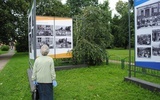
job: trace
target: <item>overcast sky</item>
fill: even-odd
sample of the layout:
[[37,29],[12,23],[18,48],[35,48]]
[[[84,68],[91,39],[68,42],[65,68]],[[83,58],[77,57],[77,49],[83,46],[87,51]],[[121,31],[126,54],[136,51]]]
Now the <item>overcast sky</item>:
[[[115,8],[116,4],[119,0],[109,0],[109,4],[110,8],[111,9],[113,14],[116,14],[116,12]],[[99,0],[99,3],[103,3],[105,0]],[[65,3],[66,1],[67,0],[62,0],[62,3]],[[123,0],[121,1],[128,2],[128,0],[127,0]],[[112,16],[113,16],[113,15],[112,14]]]

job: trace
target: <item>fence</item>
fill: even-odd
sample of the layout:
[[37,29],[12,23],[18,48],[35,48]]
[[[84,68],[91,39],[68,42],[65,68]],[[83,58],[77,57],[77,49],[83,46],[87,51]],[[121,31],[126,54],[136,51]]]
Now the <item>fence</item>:
[[[134,57],[131,57],[131,70],[132,76],[136,77],[138,75],[136,74],[147,75],[154,77],[156,77],[160,78],[160,71],[158,70],[151,69],[142,67],[139,67],[134,65],[135,59]],[[120,57],[116,55],[109,55],[106,60],[106,62],[111,63],[117,63],[121,64],[121,69],[124,69],[129,70],[129,57],[123,58]]]

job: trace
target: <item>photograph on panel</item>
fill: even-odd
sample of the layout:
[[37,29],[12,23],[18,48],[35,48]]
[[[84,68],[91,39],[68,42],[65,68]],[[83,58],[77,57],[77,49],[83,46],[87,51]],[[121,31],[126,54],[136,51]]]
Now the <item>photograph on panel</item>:
[[55,26],[56,36],[71,36],[71,26]]
[[137,50],[137,57],[140,58],[151,58],[151,48],[149,47],[138,47]]
[[160,6],[160,2],[156,2],[156,3],[151,4],[137,8],[137,29],[148,27],[159,26],[160,24],[160,12],[159,8]]
[[159,42],[160,40],[160,29],[155,29],[157,30],[152,30],[152,41],[155,42]]
[[63,37],[65,38],[56,38],[56,48],[71,48],[71,43],[72,45],[71,41],[71,38],[67,38]]
[[37,37],[36,38],[36,48],[39,49],[40,49],[43,44],[49,45],[47,46],[51,49],[54,48],[53,37],[45,37],[39,36]]
[[160,56],[160,44],[152,46],[152,55],[155,56]]
[[37,36],[53,36],[53,25],[37,25]]
[[151,35],[149,34],[140,34],[142,35],[137,35],[137,44],[140,45],[151,45]]

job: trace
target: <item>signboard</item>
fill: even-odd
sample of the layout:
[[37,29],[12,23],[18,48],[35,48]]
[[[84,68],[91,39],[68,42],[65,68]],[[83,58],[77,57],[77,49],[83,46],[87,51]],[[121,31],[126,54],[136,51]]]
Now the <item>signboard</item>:
[[160,70],[160,0],[135,0],[134,2],[135,6],[134,11],[135,9],[135,65],[141,67],[149,68],[153,69]]
[[34,0],[31,9],[29,10],[28,17],[28,35],[29,53],[29,58],[31,63],[31,60],[35,60],[38,56],[41,56],[40,49],[43,44],[47,44],[49,46],[50,50],[49,54],[47,54],[53,58],[70,58],[72,57],[72,53],[71,51],[73,48],[73,41],[72,24],[72,18],[57,17],[41,16],[36,16],[36,0]]
[[73,42],[72,25],[72,20],[71,18],[57,17],[40,16],[36,16],[36,51],[37,57],[41,55],[40,50],[40,49],[43,44],[47,44],[49,46],[50,50],[49,54],[47,54],[53,58],[70,58],[72,57],[72,53],[71,51],[73,48]]

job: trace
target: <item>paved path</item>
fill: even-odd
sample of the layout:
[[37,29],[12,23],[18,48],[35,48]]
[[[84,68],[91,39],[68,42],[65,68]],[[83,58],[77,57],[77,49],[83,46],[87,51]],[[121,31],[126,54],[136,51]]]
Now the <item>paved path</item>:
[[15,53],[15,50],[13,48],[12,50],[10,49],[8,53],[0,55],[0,69],[1,71],[10,59]]

